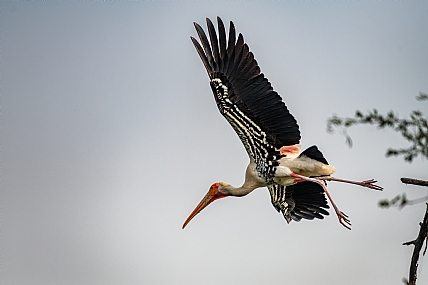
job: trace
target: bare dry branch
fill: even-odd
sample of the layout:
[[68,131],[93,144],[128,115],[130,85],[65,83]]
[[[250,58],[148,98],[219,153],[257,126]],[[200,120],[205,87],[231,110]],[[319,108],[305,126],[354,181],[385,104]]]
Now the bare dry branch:
[[401,182],[405,184],[409,184],[421,186],[425,186],[428,187],[428,181],[424,180],[415,179],[411,178],[401,178]]
[[411,240],[413,241],[406,242],[401,245],[413,245],[411,244],[415,245],[416,240]]
[[414,241],[404,243],[403,245],[408,245],[412,244],[415,246],[413,251],[410,268],[409,275],[409,279],[406,284],[412,285],[416,285],[418,263],[420,252],[422,249],[423,244],[427,238],[428,228],[428,203],[427,206],[425,214],[423,221],[420,225],[420,228],[418,236]]

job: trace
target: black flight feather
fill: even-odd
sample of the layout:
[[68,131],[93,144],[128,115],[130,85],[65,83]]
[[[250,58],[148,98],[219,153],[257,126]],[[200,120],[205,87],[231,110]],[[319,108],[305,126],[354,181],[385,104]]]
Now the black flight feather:
[[282,212],[285,218],[289,223],[291,220],[300,221],[302,218],[305,219],[311,220],[315,218],[319,219],[323,219],[325,215],[330,215],[325,209],[329,209],[323,188],[316,183],[310,182],[300,182],[298,183],[287,187],[280,185],[268,185],[271,196],[271,202],[278,212]]

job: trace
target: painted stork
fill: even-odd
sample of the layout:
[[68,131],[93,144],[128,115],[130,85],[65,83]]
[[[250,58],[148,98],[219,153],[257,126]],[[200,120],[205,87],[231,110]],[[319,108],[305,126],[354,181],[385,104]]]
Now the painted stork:
[[316,146],[312,146],[301,153],[299,127],[295,119],[288,110],[285,104],[261,71],[241,33],[236,40],[235,26],[231,20],[228,41],[222,20],[218,16],[218,37],[210,19],[206,19],[210,41],[199,24],[194,23],[201,45],[193,36],[191,39],[208,73],[210,83],[219,111],[231,125],[241,140],[249,156],[250,161],[245,174],[245,183],[240,187],[236,188],[225,182],[217,182],[212,185],[208,192],[183,224],[183,229],[198,213],[215,200],[230,196],[245,196],[257,188],[267,186],[271,196],[271,202],[278,212],[282,213],[287,222],[318,218],[323,220],[323,215],[328,215],[326,194],[341,224],[349,230],[351,225],[347,215],[339,210],[326,186],[326,181],[338,181],[356,184],[378,190],[383,189],[373,180],[358,182],[331,177],[336,168],[330,165]]

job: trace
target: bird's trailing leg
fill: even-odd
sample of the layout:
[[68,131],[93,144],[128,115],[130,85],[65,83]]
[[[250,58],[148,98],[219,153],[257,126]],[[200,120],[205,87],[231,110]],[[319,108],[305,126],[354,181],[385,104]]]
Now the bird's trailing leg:
[[324,190],[334,209],[338,218],[340,223],[346,228],[350,230],[351,223],[346,214],[339,210],[339,209],[333,200],[331,195],[324,182],[320,180],[314,178],[310,178],[300,175],[294,173],[290,173],[289,176],[300,179],[296,181],[310,181],[319,184]]
[[374,184],[377,182],[377,181],[373,179],[361,181],[361,182],[349,180],[342,179],[329,176],[322,176],[316,178],[320,180],[330,181],[334,181],[348,183],[357,185],[369,188],[380,191],[383,190],[383,187]]

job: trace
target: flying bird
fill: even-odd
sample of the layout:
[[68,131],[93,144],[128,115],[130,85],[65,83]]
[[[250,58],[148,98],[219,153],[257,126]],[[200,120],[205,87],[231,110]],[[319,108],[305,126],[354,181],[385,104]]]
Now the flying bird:
[[213,201],[230,196],[245,196],[257,188],[267,186],[271,196],[271,201],[276,210],[282,213],[287,222],[318,218],[323,220],[323,215],[328,215],[327,196],[341,224],[349,230],[351,223],[347,215],[338,208],[326,186],[326,181],[337,181],[355,184],[382,191],[374,179],[358,182],[331,177],[336,168],[330,165],[316,146],[312,146],[302,152],[300,142],[301,136],[297,122],[281,98],[261,71],[241,33],[236,39],[235,27],[232,21],[230,23],[228,39],[226,39],[225,27],[221,19],[217,16],[218,28],[218,36],[212,22],[207,18],[209,41],[201,26],[194,22],[200,43],[193,37],[190,37],[208,74],[212,91],[219,110],[236,132],[248,153],[250,162],[246,170],[244,184],[237,188],[225,182],[217,182],[212,185],[208,192],[183,224],[182,229],[201,211]]

